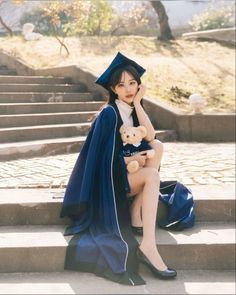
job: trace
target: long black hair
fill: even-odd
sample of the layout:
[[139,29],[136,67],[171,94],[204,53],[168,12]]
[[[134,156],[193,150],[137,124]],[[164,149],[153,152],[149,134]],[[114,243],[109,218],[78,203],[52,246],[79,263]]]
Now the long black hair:
[[107,103],[113,103],[118,98],[117,94],[115,94],[111,88],[111,87],[114,89],[116,85],[120,83],[122,75],[123,72],[127,72],[132,75],[137,82],[139,86],[141,84],[141,80],[139,75],[137,71],[134,66],[129,65],[125,65],[127,66],[120,67],[116,70],[113,73],[109,81],[109,87],[108,92],[109,90],[109,95]]

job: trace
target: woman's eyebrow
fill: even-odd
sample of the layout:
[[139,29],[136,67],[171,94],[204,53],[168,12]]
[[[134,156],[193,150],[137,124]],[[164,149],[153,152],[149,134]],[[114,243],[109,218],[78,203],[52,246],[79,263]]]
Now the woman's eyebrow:
[[[129,79],[128,81],[130,82],[131,81],[135,81],[134,77],[133,79]],[[120,81],[119,84],[124,83],[126,82],[124,81]]]

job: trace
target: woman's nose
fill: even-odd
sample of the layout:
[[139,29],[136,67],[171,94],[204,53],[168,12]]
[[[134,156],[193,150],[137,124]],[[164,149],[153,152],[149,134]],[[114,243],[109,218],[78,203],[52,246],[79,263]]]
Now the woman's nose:
[[130,86],[128,84],[126,87],[126,91],[129,92],[130,90]]

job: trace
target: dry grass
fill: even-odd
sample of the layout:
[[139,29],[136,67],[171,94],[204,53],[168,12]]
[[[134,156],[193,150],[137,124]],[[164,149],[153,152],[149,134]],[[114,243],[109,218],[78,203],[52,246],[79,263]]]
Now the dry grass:
[[227,47],[214,42],[204,42],[177,40],[170,43],[164,43],[157,41],[154,37],[126,36],[124,37],[97,37],[67,38],[65,42],[71,52],[68,57],[64,53],[60,55],[60,47],[58,42],[52,37],[43,37],[43,39],[38,41],[25,41],[20,37],[9,38],[5,37],[0,38],[0,48],[15,56],[34,68],[45,68],[69,65],[76,65],[87,69],[97,75],[101,74],[113,58],[117,51],[121,51],[122,53],[135,60],[148,70],[143,77],[143,81],[147,86],[147,95],[154,98],[164,101],[186,112],[190,111],[188,104],[188,96],[192,93],[201,93],[206,99],[208,104],[205,112],[234,112],[235,108],[235,53],[234,48]]

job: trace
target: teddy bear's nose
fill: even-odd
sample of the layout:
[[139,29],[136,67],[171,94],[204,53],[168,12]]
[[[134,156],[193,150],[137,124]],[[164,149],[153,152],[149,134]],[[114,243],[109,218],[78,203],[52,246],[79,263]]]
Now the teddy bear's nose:
[[129,138],[131,136],[128,135],[125,137]]

